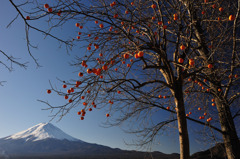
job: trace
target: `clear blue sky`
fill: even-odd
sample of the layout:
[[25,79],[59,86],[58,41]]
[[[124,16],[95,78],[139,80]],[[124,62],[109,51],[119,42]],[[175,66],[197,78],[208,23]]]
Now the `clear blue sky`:
[[[1,129],[0,134],[0,138],[10,135],[28,128],[41,122],[48,122],[51,118],[48,116],[51,115],[50,111],[46,111],[40,110],[47,107],[46,105],[37,101],[37,99],[46,100],[57,103],[61,103],[63,101],[56,95],[48,95],[46,91],[50,86],[48,81],[52,81],[53,85],[59,84],[56,79],[57,77],[61,79],[67,80],[78,76],[73,67],[69,66],[69,62],[74,58],[74,54],[82,52],[79,49],[76,53],[76,49],[68,55],[64,48],[58,48],[59,45],[57,41],[48,37],[49,38],[44,39],[43,35],[34,31],[30,31],[30,37],[34,45],[38,45],[38,49],[32,49],[32,52],[35,57],[43,67],[37,68],[33,61],[28,54],[25,39],[25,30],[23,20],[20,18],[14,22],[10,28],[6,29],[7,24],[15,17],[16,13],[15,9],[10,4],[7,0],[2,0],[0,7],[0,49],[15,57],[22,58],[18,60],[24,62],[29,62],[27,70],[14,65],[14,72],[9,72],[0,64],[0,81],[7,81],[4,86],[0,86],[0,125]],[[104,110],[95,110],[87,115],[84,121],[80,120],[76,113],[77,110],[73,110],[58,123],[55,119],[52,123],[70,135],[90,143],[96,143],[116,148],[127,149],[137,149],[134,147],[129,147],[124,144],[124,141],[129,142],[137,138],[132,134],[126,134],[119,127],[107,128],[99,127],[106,119]],[[175,152],[179,153],[178,136],[176,129],[170,129],[169,132],[159,138],[159,144],[153,146],[152,149],[166,153],[171,153]],[[202,150],[206,147],[205,146],[194,141],[194,131],[190,130],[191,149],[191,153]],[[73,35],[74,24],[66,34]]]

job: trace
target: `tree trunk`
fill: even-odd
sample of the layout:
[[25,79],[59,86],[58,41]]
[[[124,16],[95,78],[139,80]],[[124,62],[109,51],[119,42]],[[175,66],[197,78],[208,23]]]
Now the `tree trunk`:
[[178,126],[179,135],[180,151],[180,159],[189,159],[190,154],[189,147],[189,139],[187,127],[186,115],[185,111],[183,95],[182,86],[181,81],[179,82],[177,82],[175,86],[174,97],[175,95],[175,104],[177,109],[176,110],[177,114]]
[[[225,146],[226,152],[228,159],[240,159],[240,144],[236,131],[235,126],[231,113],[229,106],[220,101],[225,101],[223,100],[224,99],[220,100],[217,98],[215,98],[216,104],[218,111],[219,118],[221,126],[221,130],[223,131],[223,138]],[[203,35],[204,33],[201,27],[200,23],[197,19],[196,15],[193,11],[192,13],[192,17],[193,21],[196,21],[196,24],[194,25],[195,29],[195,33],[199,41],[199,46],[201,46],[201,49],[200,47],[199,51],[206,63],[209,58],[209,53],[207,49],[206,43]],[[216,93],[217,92],[217,88],[213,85],[215,84],[211,84],[215,89]],[[189,9],[189,13],[191,13],[190,11]]]
[[219,120],[220,118],[221,129],[223,132],[223,138],[226,152],[228,159],[240,159],[240,144],[235,127],[235,126],[231,113],[229,106],[220,101],[218,98],[215,98],[216,106],[218,110]]

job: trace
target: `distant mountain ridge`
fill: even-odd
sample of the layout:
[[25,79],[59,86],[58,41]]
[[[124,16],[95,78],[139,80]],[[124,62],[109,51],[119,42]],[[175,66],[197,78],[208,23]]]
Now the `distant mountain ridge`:
[[0,139],[0,159],[48,159],[56,159],[54,158],[63,159],[85,159],[89,158],[94,159],[114,159],[137,159],[150,158],[152,157],[162,159],[178,159],[180,154],[166,154],[159,152],[153,152],[153,153],[133,151],[122,150],[117,148],[116,149],[101,145],[89,143],[83,141],[75,138],[65,133],[54,125],[50,123],[40,123],[26,130],[20,132]]
[[[107,146],[89,143],[83,141],[75,138],[67,134],[52,124],[50,123],[40,123],[30,128],[20,132],[0,139],[0,159],[149,159],[179,159],[179,154],[175,153],[171,154],[165,154],[161,152],[147,152],[131,151],[123,150],[116,148],[111,148]],[[224,146],[221,142],[215,146],[207,150],[195,153],[189,159],[225,159],[226,157]]]

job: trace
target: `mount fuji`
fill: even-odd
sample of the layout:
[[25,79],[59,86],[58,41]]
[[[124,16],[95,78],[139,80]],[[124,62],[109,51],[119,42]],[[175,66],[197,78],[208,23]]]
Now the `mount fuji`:
[[34,126],[28,129],[15,134],[7,137],[5,138],[6,140],[11,139],[22,139],[26,141],[37,141],[51,138],[54,139],[63,140],[65,139],[71,141],[81,141],[77,139],[72,137],[53,125],[54,124],[48,123],[41,123],[39,124]]
[[[50,123],[41,123],[28,129],[6,137],[0,139],[0,159],[56,159],[54,158],[63,159],[108,159],[112,158],[125,159],[138,159],[145,158],[150,155],[148,152],[131,151],[123,150],[116,148],[111,148],[106,146],[95,144],[85,142],[79,139],[77,139],[65,133],[54,125]],[[155,156],[162,159],[178,159],[180,154],[166,154],[159,152],[152,152],[150,156]]]

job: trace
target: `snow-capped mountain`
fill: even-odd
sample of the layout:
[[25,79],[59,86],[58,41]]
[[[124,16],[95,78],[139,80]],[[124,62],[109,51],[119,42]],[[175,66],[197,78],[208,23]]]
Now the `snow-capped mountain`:
[[71,141],[77,141],[79,140],[67,134],[52,124],[50,123],[40,123],[28,129],[12,135],[5,138],[6,140],[9,139],[24,139],[25,141],[32,140],[30,141],[35,141],[42,140],[50,138],[54,139],[63,140],[65,139]]
[[[70,159],[68,158],[77,159],[104,159],[116,158],[123,159],[131,159],[135,158],[142,159],[146,157],[149,153],[144,152],[130,151],[123,150],[116,148],[109,148],[111,147],[96,144],[88,143],[70,136],[52,124],[50,123],[41,123],[26,130],[20,132],[0,139],[0,159],[38,159],[42,158],[47,159],[51,159],[55,158],[62,159]],[[178,154],[166,154],[159,152],[154,152],[152,155],[162,159],[176,159],[180,158]]]

